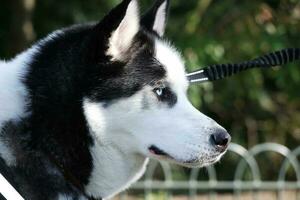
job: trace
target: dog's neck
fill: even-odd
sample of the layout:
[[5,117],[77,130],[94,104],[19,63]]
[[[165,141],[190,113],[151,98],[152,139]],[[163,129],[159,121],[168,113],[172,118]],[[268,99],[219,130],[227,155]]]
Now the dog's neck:
[[85,188],[86,193],[92,196],[97,197],[108,198],[125,189],[130,186],[130,184],[134,182],[141,177],[145,170],[148,159],[143,155],[136,153],[138,146],[130,136],[131,134],[120,128],[112,121],[108,119],[110,115],[114,115],[112,111],[107,113],[102,108],[101,103],[94,103],[86,99],[83,102],[84,113],[87,122],[91,137],[93,137],[94,145],[89,148],[92,158],[93,168],[87,185]]
[[93,170],[88,184],[85,189],[87,194],[96,197],[101,197],[105,199],[113,196],[123,190],[127,188],[134,182],[138,180],[143,174],[149,159],[141,155],[125,152],[113,145],[103,145],[96,142],[94,146],[91,149],[93,160]]

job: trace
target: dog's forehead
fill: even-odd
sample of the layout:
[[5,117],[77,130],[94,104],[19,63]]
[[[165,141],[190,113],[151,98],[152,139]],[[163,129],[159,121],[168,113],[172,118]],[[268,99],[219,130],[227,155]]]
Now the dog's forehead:
[[188,86],[188,82],[186,78],[185,68],[184,66],[184,62],[179,52],[172,46],[171,46],[169,42],[157,39],[156,41],[155,39],[155,57],[164,67],[167,73],[166,74],[167,81],[172,85],[175,90],[185,90]]

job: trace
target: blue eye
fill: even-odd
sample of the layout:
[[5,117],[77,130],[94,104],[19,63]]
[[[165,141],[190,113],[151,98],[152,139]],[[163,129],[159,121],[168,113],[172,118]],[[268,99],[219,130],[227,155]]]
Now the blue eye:
[[175,93],[173,92],[172,91],[169,87],[164,85],[162,85],[155,87],[152,91],[154,92],[158,100],[158,101],[166,103],[171,107],[172,106],[177,102],[177,97]]
[[159,88],[155,88],[154,91],[155,92],[157,96],[162,96],[164,88],[162,87],[157,87]]

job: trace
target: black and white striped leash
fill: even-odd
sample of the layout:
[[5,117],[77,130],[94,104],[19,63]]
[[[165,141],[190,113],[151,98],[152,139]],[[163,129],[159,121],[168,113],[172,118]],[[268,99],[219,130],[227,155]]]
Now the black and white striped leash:
[[240,63],[219,64],[211,65],[187,74],[187,77],[190,83],[201,83],[211,81],[220,80],[246,70],[256,68],[266,68],[278,66],[282,65],[296,61],[300,59],[300,48],[288,48],[270,53],[254,59],[249,61],[240,62]]

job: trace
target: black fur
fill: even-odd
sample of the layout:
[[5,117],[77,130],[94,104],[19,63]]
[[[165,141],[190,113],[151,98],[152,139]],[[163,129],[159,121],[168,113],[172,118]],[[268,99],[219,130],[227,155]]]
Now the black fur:
[[[83,188],[88,182],[93,166],[91,154],[89,148],[93,145],[93,140],[89,132],[83,112],[82,103],[85,97],[97,102],[103,102],[108,105],[124,97],[129,97],[146,85],[164,79],[166,72],[154,57],[154,40],[157,36],[142,28],[134,39],[132,46],[128,53],[128,60],[121,62],[111,62],[110,57],[105,54],[109,37],[112,31],[116,29],[125,14],[129,0],[125,0],[98,24],[80,25],[65,29],[51,40],[39,43],[39,52],[34,55],[27,74],[23,81],[29,92],[29,99],[27,108],[29,115],[17,123],[13,122],[7,122],[0,135],[1,139],[8,141],[17,157],[17,165],[9,168],[0,157],[0,171],[16,188],[25,199],[40,199],[49,200],[56,199],[58,194],[67,194],[75,199],[84,194]],[[176,96],[169,90],[162,100],[166,102],[171,106],[176,103]]]

